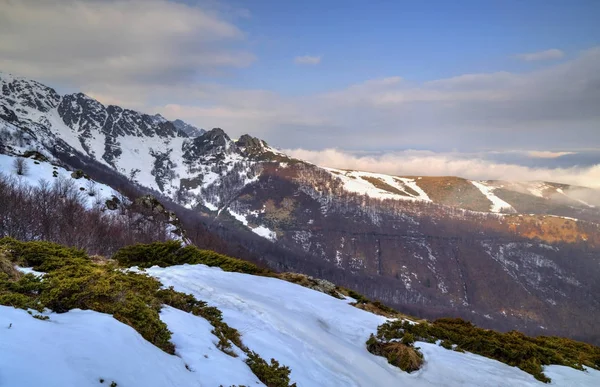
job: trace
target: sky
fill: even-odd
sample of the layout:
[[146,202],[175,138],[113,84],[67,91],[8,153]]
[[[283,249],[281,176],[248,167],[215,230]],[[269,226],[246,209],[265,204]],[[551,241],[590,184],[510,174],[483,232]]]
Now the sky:
[[153,114],[158,112],[170,119],[180,118],[201,128],[222,127],[232,138],[248,132],[298,156],[339,167],[359,163],[379,171],[395,159],[393,173],[407,172],[401,165],[418,155],[424,174],[455,173],[468,176],[470,169],[453,171],[436,167],[434,160],[476,160],[492,165],[517,165],[532,171],[562,169],[584,175],[600,164],[600,22],[600,2],[596,0],[401,1],[309,0],[302,1],[254,0],[215,1],[119,0],[0,0],[0,70],[42,81],[63,93],[81,91],[107,104],[116,104]]

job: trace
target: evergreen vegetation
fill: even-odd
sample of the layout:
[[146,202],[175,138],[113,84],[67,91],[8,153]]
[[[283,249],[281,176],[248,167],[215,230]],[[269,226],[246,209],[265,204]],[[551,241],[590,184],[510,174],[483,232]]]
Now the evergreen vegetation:
[[406,321],[399,320],[386,322],[378,328],[377,336],[372,336],[367,343],[368,349],[373,353],[383,355],[390,359],[388,348],[391,344],[405,344],[417,340],[429,342],[435,342],[441,339],[441,346],[450,350],[467,351],[500,361],[511,366],[515,366],[531,374],[537,379],[544,382],[550,382],[550,378],[544,375],[542,366],[552,364],[568,366],[582,371],[584,366],[600,370],[600,348],[592,345],[565,338],[540,336],[536,337],[529,337],[519,332],[515,331],[504,333],[478,328],[471,323],[457,318],[442,318],[430,323],[424,323],[416,324]]
[[268,363],[257,354],[255,352],[249,351],[246,362],[252,371],[259,379],[262,382],[268,387],[296,387],[296,383],[290,384],[289,373],[290,375],[290,369],[286,366],[281,366],[277,360],[271,358],[271,364]]
[[202,250],[192,245],[184,246],[178,241],[169,241],[165,242],[158,242],[147,244],[138,244],[125,247],[119,250],[113,257],[121,265],[125,267],[137,266],[143,268],[147,268],[156,265],[163,267],[184,264],[202,264],[219,267],[225,271],[236,272],[258,275],[265,275],[271,273],[268,269],[263,269],[252,263],[238,259],[229,257],[209,250]]

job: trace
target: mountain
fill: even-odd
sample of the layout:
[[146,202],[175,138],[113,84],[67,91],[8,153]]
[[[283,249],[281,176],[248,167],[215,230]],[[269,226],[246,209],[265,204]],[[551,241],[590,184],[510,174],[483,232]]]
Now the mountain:
[[91,174],[113,172],[110,180],[129,181],[171,203],[175,212],[197,214],[207,231],[257,257],[276,270],[296,271],[324,278],[359,291],[399,309],[422,317],[460,316],[487,327],[506,330],[519,329],[529,333],[558,334],[600,344],[596,322],[600,317],[600,209],[596,190],[548,182],[475,181],[454,177],[392,176],[375,173],[324,168],[288,156],[259,139],[246,134],[234,141],[219,127],[195,136],[177,121],[171,122],[160,116],[144,114],[116,106],[106,106],[82,94],[61,95],[36,81],[0,74],[0,152],[21,156],[31,149]]
[[189,124],[179,119],[173,121],[173,125],[179,130],[183,132],[190,137],[197,137],[207,132],[203,129],[196,128],[196,127]]

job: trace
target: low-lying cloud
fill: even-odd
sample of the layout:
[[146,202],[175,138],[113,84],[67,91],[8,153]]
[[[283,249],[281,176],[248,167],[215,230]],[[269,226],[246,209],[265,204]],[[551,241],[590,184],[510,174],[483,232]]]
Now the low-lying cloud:
[[473,158],[469,155],[449,154],[412,150],[374,155],[353,154],[335,149],[328,149],[320,151],[314,151],[302,149],[290,149],[285,151],[290,156],[305,160],[321,166],[375,172],[401,176],[456,176],[478,180],[542,181],[556,182],[600,189],[600,164],[588,167],[552,168],[534,168],[513,164],[499,163],[481,158]]

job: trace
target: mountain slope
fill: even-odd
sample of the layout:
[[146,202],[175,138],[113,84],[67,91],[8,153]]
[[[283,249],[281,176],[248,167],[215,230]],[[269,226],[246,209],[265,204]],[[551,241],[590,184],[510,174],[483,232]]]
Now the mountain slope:
[[33,148],[92,174],[94,162],[172,201],[178,212],[194,211],[206,228],[234,246],[238,244],[276,269],[301,272],[333,280],[401,309],[426,317],[458,315],[488,327],[524,330],[531,333],[554,333],[600,343],[595,321],[600,318],[600,225],[600,208],[594,201],[594,190],[551,183],[529,182],[473,181],[456,177],[397,176],[324,168],[289,157],[248,134],[234,141],[221,129],[214,129],[193,138],[161,116],[143,114],[115,106],[105,106],[80,93],[63,96],[36,82],[0,73],[2,94],[0,98],[0,152],[21,155]]
[[[276,279],[228,272],[202,265],[184,265],[161,269],[156,267],[148,270],[149,274],[158,278],[163,284],[205,299],[223,311],[224,320],[242,333],[244,342],[265,358],[274,358],[289,366],[291,379],[301,386],[325,385],[330,386],[387,386],[391,385],[432,386],[492,386],[497,385],[540,386],[545,385],[519,369],[476,355],[451,351],[433,344],[418,342],[425,356],[425,368],[408,374],[388,364],[385,359],[370,354],[365,347],[366,340],[385,319],[349,305],[347,300],[339,300],[322,293]],[[91,311],[72,310],[66,313],[43,313],[50,318],[46,321],[33,318],[24,311],[0,306],[0,325],[9,328],[0,330],[0,365],[3,370],[3,382],[15,387],[41,384],[45,386],[98,386],[101,378],[108,386],[112,381],[121,387],[139,386],[212,386],[237,384],[252,385],[260,384],[244,363],[244,357],[230,357],[216,348],[217,337],[210,332],[212,328],[204,319],[170,307],[163,307],[161,318],[172,332],[177,356],[168,355],[144,340],[136,331],[107,315]],[[553,385],[568,386],[578,383],[582,386],[595,386],[600,378],[600,372],[592,369],[584,372],[561,366],[547,366],[544,372],[553,379]],[[31,364],[35,364],[35,372],[31,372]]]

